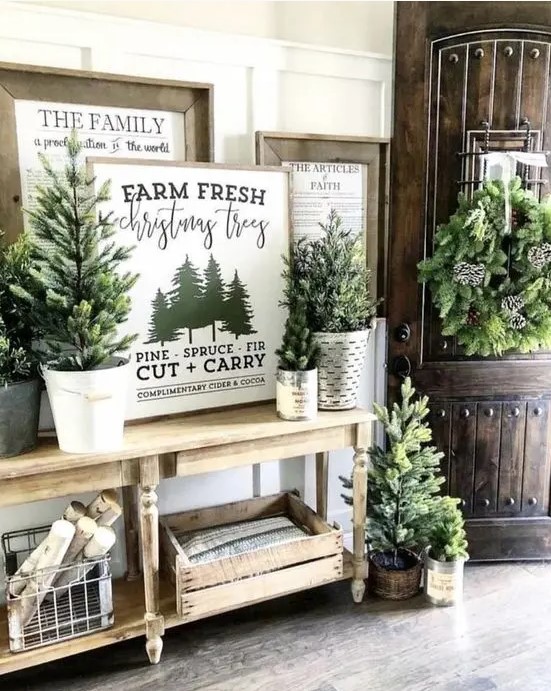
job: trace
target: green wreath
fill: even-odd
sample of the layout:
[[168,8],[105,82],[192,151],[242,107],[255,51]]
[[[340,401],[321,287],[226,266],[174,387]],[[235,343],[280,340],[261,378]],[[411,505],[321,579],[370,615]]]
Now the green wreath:
[[488,181],[470,200],[460,194],[458,208],[446,224],[439,227],[435,237],[433,256],[419,264],[420,280],[430,287],[433,302],[440,314],[443,336],[455,336],[467,355],[499,355],[510,350],[529,352],[551,347],[551,206],[536,199],[533,194],[522,188],[520,177],[510,182],[511,225],[506,223],[504,185],[499,181]]

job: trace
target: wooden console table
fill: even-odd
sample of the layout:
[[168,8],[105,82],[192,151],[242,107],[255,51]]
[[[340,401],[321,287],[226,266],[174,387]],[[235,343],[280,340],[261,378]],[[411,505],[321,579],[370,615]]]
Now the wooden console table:
[[[314,453],[318,453],[318,510],[323,514],[327,507],[326,452],[351,447],[355,448],[353,474],[353,554],[345,554],[344,578],[352,578],[352,594],[357,603],[364,598],[366,571],[364,538],[367,480],[367,450],[370,445],[373,415],[361,409],[339,412],[320,412],[316,421],[288,422],[277,419],[272,403],[131,425],[126,429],[124,449],[113,453],[86,455],[61,453],[54,441],[44,441],[31,453],[11,459],[0,460],[0,507],[112,487],[138,486],[139,500],[133,507],[130,490],[125,490],[125,524],[129,569],[135,571],[138,563],[137,520],[140,525],[143,580],[114,580],[113,589],[115,624],[110,629],[45,647],[13,654],[9,650],[6,610],[0,608],[0,675],[145,634],[147,655],[152,663],[160,662],[164,629],[182,623],[176,612],[174,592],[169,584],[159,578],[159,540],[157,498],[156,490],[161,480],[178,476],[188,476]],[[258,601],[283,594],[279,592],[261,597]]]

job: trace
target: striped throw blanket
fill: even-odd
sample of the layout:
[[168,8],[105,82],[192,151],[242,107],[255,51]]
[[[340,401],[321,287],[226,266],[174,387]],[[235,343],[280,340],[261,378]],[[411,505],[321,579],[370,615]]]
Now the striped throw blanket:
[[284,516],[274,517],[237,523],[211,528],[190,533],[182,533],[176,536],[186,555],[192,563],[202,563],[240,554],[266,547],[303,538],[307,533],[296,525],[288,518]]

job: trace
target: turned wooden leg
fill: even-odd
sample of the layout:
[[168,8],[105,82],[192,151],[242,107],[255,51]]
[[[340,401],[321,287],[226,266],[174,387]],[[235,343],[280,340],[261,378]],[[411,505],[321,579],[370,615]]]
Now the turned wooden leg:
[[162,636],[164,632],[164,619],[160,612],[159,583],[159,533],[157,499],[156,489],[159,482],[159,461],[157,456],[140,459],[140,517],[142,560],[145,596],[145,609],[146,649],[150,662],[155,665],[160,661],[163,645]]
[[328,486],[328,472],[329,452],[320,452],[316,454],[316,511],[321,518],[326,521],[327,520]]
[[367,575],[365,551],[365,532],[367,489],[367,451],[370,428],[365,425],[358,425],[357,440],[355,448],[353,472],[353,572],[351,587],[354,602],[358,603],[362,602],[365,592],[365,580]]
[[138,580],[141,576],[139,553],[139,537],[138,516],[137,497],[136,488],[133,486],[126,486],[122,488],[125,532],[125,541],[127,568],[125,575],[126,580],[131,581]]

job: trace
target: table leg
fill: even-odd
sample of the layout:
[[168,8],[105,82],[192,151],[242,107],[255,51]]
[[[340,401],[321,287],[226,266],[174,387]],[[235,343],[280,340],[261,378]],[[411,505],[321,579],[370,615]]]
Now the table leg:
[[130,485],[122,487],[124,517],[126,554],[127,568],[125,576],[126,580],[131,581],[138,580],[141,576],[139,553],[139,539],[138,518],[137,495],[135,486]]
[[316,511],[321,518],[326,521],[327,517],[328,489],[328,470],[329,452],[320,452],[316,454]]
[[159,533],[157,499],[156,489],[159,483],[159,460],[157,456],[140,458],[140,514],[141,542],[145,597],[145,607],[146,651],[151,663],[156,664],[160,661],[163,645],[162,636],[164,632],[164,620],[160,610],[159,585]]
[[365,592],[366,565],[365,548],[365,529],[367,494],[367,455],[369,428],[364,425],[358,425],[355,449],[352,481],[353,485],[353,576],[351,586],[352,594],[354,602],[358,603],[362,602]]

